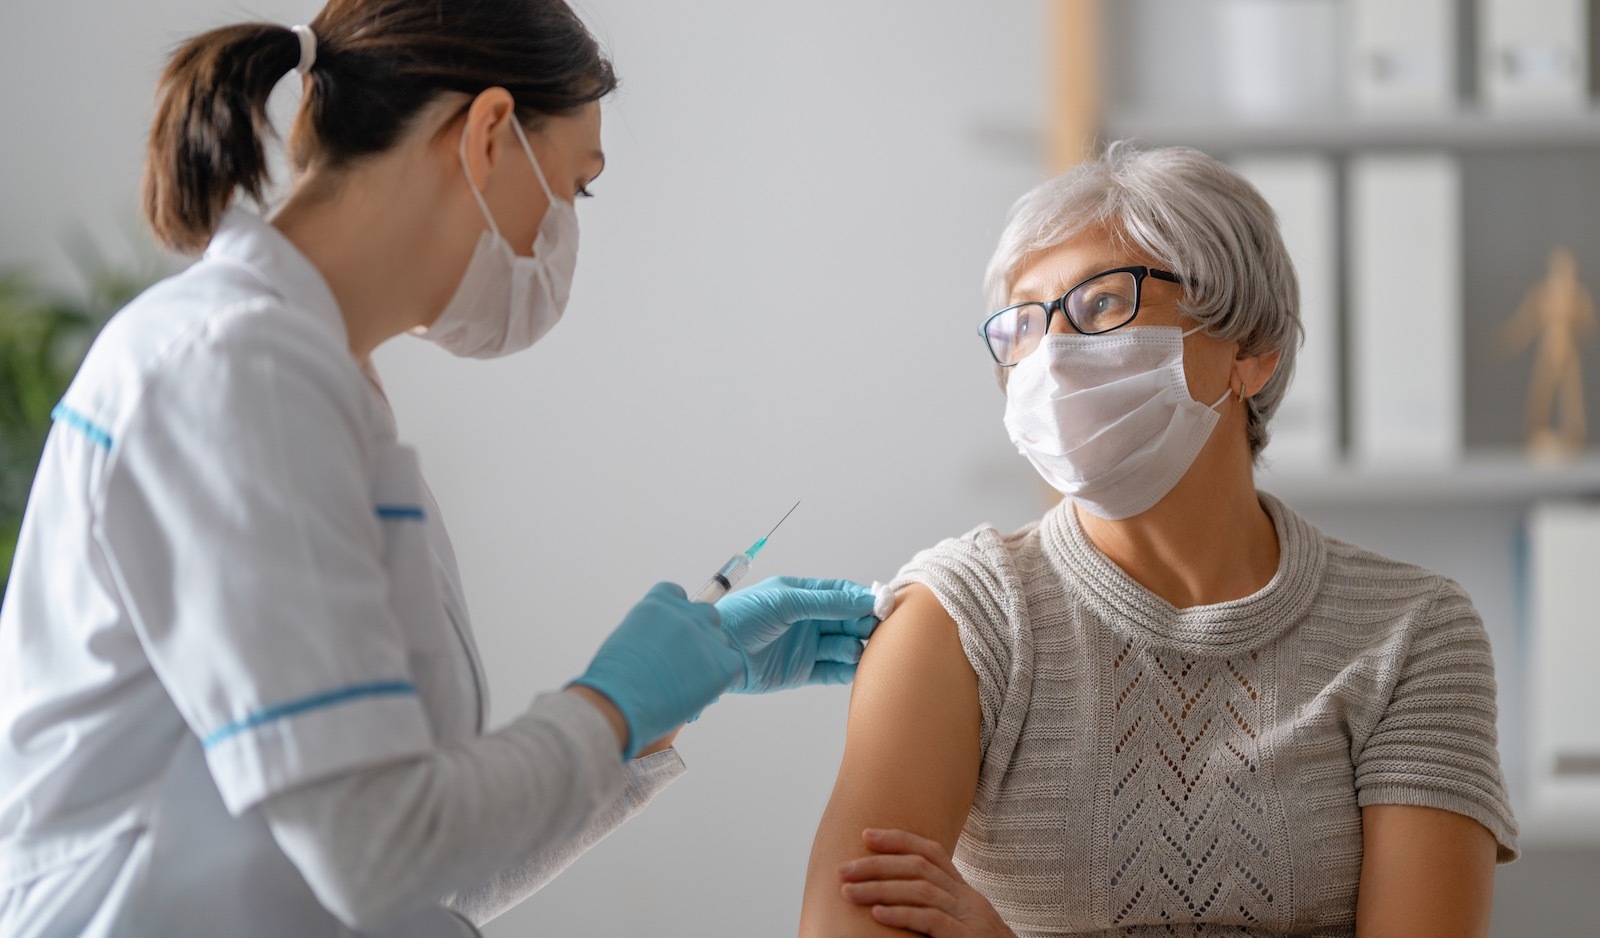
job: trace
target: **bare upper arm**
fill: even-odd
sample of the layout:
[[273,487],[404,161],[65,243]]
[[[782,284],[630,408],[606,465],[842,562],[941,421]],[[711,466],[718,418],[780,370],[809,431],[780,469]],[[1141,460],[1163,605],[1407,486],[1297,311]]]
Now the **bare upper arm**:
[[1370,805],[1362,810],[1363,856],[1357,905],[1357,938],[1481,938],[1488,935],[1497,848],[1493,835],[1483,825],[1466,816],[1439,809],[1399,805]]
[[904,934],[873,922],[868,911],[845,902],[836,869],[847,860],[866,855],[860,832],[869,827],[900,828],[933,839],[953,851],[976,789],[980,759],[980,708],[977,679],[961,645],[956,624],[929,589],[916,584],[901,591],[894,613],[877,628],[863,655],[853,687],[845,751],[836,784],[816,835],[809,866],[800,926],[800,934],[832,937]]

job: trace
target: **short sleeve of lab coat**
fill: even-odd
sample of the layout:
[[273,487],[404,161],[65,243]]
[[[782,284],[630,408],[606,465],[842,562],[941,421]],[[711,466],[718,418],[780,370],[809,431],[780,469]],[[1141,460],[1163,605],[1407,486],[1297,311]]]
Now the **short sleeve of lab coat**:
[[213,318],[202,333],[177,344],[119,427],[107,464],[97,536],[150,663],[189,727],[202,742],[209,767],[230,811],[236,814],[273,795],[321,778],[431,749],[431,728],[409,672],[405,633],[389,603],[380,525],[372,498],[361,379],[341,344],[309,318],[258,305]]

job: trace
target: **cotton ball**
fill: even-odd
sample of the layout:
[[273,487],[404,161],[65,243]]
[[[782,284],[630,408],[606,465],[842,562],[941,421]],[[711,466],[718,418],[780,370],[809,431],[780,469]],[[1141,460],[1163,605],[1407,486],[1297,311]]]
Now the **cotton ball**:
[[874,581],[870,588],[874,595],[875,599],[873,614],[881,620],[888,618],[895,606],[896,595],[894,590],[888,585]]

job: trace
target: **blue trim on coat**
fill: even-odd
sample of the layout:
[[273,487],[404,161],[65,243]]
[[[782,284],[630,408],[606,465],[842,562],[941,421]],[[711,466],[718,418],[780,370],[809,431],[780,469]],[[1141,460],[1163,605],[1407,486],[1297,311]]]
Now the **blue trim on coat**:
[[377,505],[374,510],[379,518],[385,520],[416,520],[421,521],[426,519],[425,511],[420,507],[404,505]]
[[204,738],[202,745],[208,749],[235,735],[260,726],[307,712],[333,706],[364,697],[398,695],[417,695],[417,688],[410,681],[386,681],[356,685],[317,694],[286,703],[267,707],[226,725]]
[[113,439],[111,434],[81,414],[62,403],[58,403],[51,413],[52,420],[62,423],[80,432],[94,444],[108,450],[112,447]]

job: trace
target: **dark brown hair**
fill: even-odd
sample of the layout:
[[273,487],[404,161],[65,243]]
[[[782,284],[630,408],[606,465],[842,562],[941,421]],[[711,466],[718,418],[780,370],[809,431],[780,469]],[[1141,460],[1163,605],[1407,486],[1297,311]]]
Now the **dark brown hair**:
[[[420,110],[447,91],[474,95],[492,87],[503,87],[514,97],[519,118],[531,126],[542,116],[567,114],[610,93],[618,84],[611,65],[578,17],[562,0],[332,0],[309,25],[317,38],[315,63],[294,130],[291,159],[295,167],[339,168],[392,146]],[[160,82],[144,177],[144,213],[160,242],[173,249],[192,253],[203,249],[239,189],[259,202],[268,174],[263,141],[272,131],[266,110],[271,89],[300,63],[300,38],[286,26],[257,23],[221,27],[188,40],[172,57]]]

